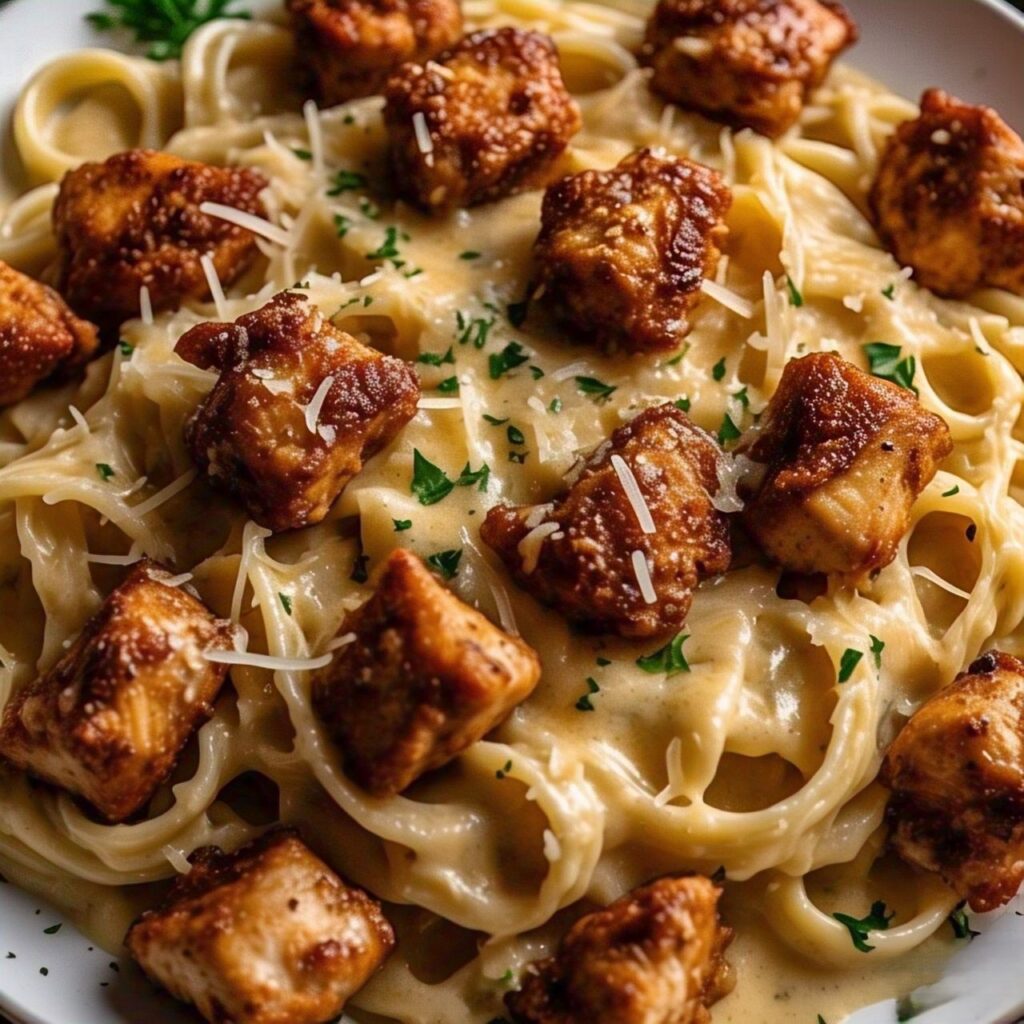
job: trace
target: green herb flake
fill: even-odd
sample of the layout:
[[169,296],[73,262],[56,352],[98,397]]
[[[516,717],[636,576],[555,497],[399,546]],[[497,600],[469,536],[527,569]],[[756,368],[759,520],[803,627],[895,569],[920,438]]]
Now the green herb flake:
[[286,614],[291,616],[293,612],[293,605],[292,598],[285,593],[279,592],[278,595],[280,602]]
[[511,773],[513,766],[513,762],[509,759],[503,767],[495,772],[495,775],[498,780],[503,780]]
[[62,923],[58,923],[44,929],[43,932],[47,935],[52,935],[56,934],[60,931],[62,927]]
[[889,301],[894,301],[895,291],[896,286],[895,283],[890,283],[887,287],[881,290],[881,294]]
[[688,414],[691,408],[691,403],[690,399],[686,397],[682,397],[682,398],[675,400],[674,404],[676,408]]
[[394,532],[403,532],[412,528],[413,524],[412,520],[403,520],[393,519]]
[[460,560],[463,552],[461,548],[442,551],[428,557],[427,562],[445,581],[450,580],[456,576]]
[[443,380],[437,385],[436,390],[443,394],[457,394],[459,391],[459,381],[456,376],[452,376]]
[[827,1024],[822,1015],[818,1013],[817,1018],[817,1024]]
[[508,969],[505,973],[499,980],[500,983],[504,985],[509,986],[513,983],[515,976],[512,970]]
[[351,220],[346,216],[339,214],[335,214],[333,220],[336,232],[338,238],[344,238],[347,234],[352,224]]
[[895,914],[886,912],[886,904],[881,901],[876,901],[872,904],[869,914],[863,918],[857,919],[843,913],[833,913],[833,917],[848,929],[855,949],[866,953],[875,949],[867,941],[870,932],[887,930]]
[[605,667],[611,664],[611,660],[607,658],[599,655],[596,659],[596,662],[599,667]]
[[327,192],[328,196],[337,196],[350,191],[355,191],[366,188],[369,180],[363,174],[349,170],[340,170],[331,177],[330,186]]
[[508,319],[512,326],[517,328],[521,327],[527,318],[529,306],[529,300],[528,298],[521,301],[508,304],[506,312]]
[[691,345],[687,342],[682,349],[674,356],[670,358],[663,363],[663,366],[674,366],[679,364],[685,357],[687,355]]
[[690,667],[683,651],[683,646],[689,635],[681,631],[667,644],[651,654],[639,657],[636,661],[637,666],[644,671],[651,674],[659,674],[663,673],[668,677],[684,672],[690,672]]
[[596,378],[585,376],[576,376],[574,379],[578,389],[581,393],[590,397],[597,403],[602,403],[608,400],[617,389],[617,386],[609,385]]
[[486,345],[489,333],[495,324],[495,319],[479,317],[475,318],[469,318],[460,311],[456,313],[457,339],[460,344],[471,344],[474,348],[481,349]]
[[419,355],[416,360],[417,363],[439,367],[446,364],[454,364],[455,361],[453,351],[453,347],[450,346],[444,354],[426,352]]
[[468,487],[478,484],[478,489],[481,493],[486,491],[489,483],[490,468],[487,463],[483,463],[479,469],[475,471],[471,470],[469,462],[467,462],[460,475],[455,482],[455,486]]
[[789,274],[787,274],[786,278],[789,295],[789,301],[792,306],[796,308],[801,308],[804,304],[804,300],[802,295],[796,286]]
[[959,485],[954,485],[953,487],[946,491],[942,493],[941,497],[949,497],[957,495],[960,491]]
[[575,704],[575,708],[580,711],[594,711],[595,709],[591,699],[592,695],[600,692],[600,685],[591,677],[587,677],[586,682],[589,691],[579,698]]
[[497,418],[487,414],[483,414],[483,419],[488,423],[494,426],[501,426],[509,422],[509,417],[501,418]]
[[459,259],[465,261],[470,261],[478,259],[481,257],[481,253],[473,250],[468,250],[459,254]]
[[360,211],[367,219],[374,220],[379,219],[381,212],[380,207],[367,197],[360,197],[358,204]]
[[351,581],[359,583],[366,583],[369,578],[368,566],[369,560],[369,556],[360,553],[355,560],[353,568],[349,578]]
[[102,480],[106,481],[115,476],[115,471],[109,464],[103,463],[96,463],[96,469]]
[[541,367],[531,364],[529,368],[533,379],[536,380],[540,379],[545,376],[544,370]]
[[731,397],[741,405],[744,409],[749,408],[750,403],[748,393],[748,388],[745,386],[738,391],[732,394]]
[[398,248],[398,240],[407,241],[409,236],[403,233],[395,226],[390,226],[385,229],[385,239],[376,250],[366,253],[366,259],[390,261],[396,267],[403,267],[405,262],[399,259],[400,254]]
[[127,359],[132,357],[135,349],[130,343],[122,339],[118,345],[121,355]]
[[291,151],[294,156],[300,160],[308,162],[313,160],[313,155],[311,151],[307,149],[297,147],[293,147]]
[[863,346],[868,359],[871,374],[881,379],[887,380],[918,395],[918,390],[913,383],[916,371],[916,359],[912,354],[901,359],[901,347],[883,342],[874,342]]
[[722,357],[712,368],[712,376],[715,381],[720,381],[724,378],[726,371],[726,358]]
[[506,373],[528,361],[530,357],[525,352],[520,342],[513,341],[508,343],[500,353],[492,353],[489,357],[489,375],[492,380],[498,380]]
[[514,425],[509,425],[507,429],[507,437],[510,444],[517,445],[523,445],[525,442],[525,436],[521,430]]
[[886,645],[876,636],[869,634],[871,642],[870,649],[877,669],[880,670],[881,666],[881,657]]
[[840,684],[845,683],[850,679],[857,666],[863,658],[863,652],[854,649],[848,648],[844,652],[841,658],[838,676],[838,681]]
[[40,975],[44,976],[48,976],[50,970],[46,967],[41,967],[39,970]]
[[742,433],[733,421],[730,415],[726,413],[717,434],[720,445],[724,445],[739,438]]
[[548,411],[554,414],[560,413],[563,407],[562,399],[556,397],[548,404]]
[[922,1008],[917,1006],[914,1002],[912,994],[899,998],[897,1005],[897,1021],[904,1022],[912,1019],[916,1017],[922,1012]]
[[959,940],[966,939],[970,941],[981,933],[970,927],[969,919],[964,908],[966,903],[961,901],[948,916],[948,921],[953,931],[955,938]]
[[413,475],[411,485],[411,493],[416,495],[421,504],[427,506],[432,505],[442,500],[453,490],[455,485],[453,481],[449,479],[446,473],[423,456],[418,449],[414,449],[414,456]]

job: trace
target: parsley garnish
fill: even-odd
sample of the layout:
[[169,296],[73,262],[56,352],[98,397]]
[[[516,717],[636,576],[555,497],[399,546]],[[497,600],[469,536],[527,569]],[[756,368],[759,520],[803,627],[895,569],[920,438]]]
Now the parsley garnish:
[[451,376],[441,381],[437,386],[436,390],[444,394],[459,393],[459,379],[455,376]]
[[507,309],[507,316],[511,325],[517,328],[521,326],[527,318],[529,306],[529,298],[526,298],[521,301],[508,304]]
[[596,662],[599,667],[605,667],[611,664],[611,660],[607,658],[599,655],[596,659]]
[[789,274],[787,274],[786,278],[789,295],[789,301],[792,306],[796,308],[802,307],[804,303],[804,299]]
[[876,669],[880,670],[881,664],[881,656],[886,644],[874,635],[869,634],[871,642],[870,649],[876,665]]
[[122,339],[119,343],[119,349],[122,355],[126,358],[131,358],[134,351],[134,346]]
[[291,151],[298,159],[308,162],[312,160],[313,155],[311,151],[303,148],[293,147]]
[[743,408],[749,408],[749,401],[748,390],[746,386],[745,386],[738,391],[732,394],[732,398],[740,403]]
[[608,400],[617,389],[617,386],[609,385],[596,378],[584,376],[575,376],[575,380],[578,390],[583,394],[590,396],[596,402],[600,403]]
[[877,901],[872,904],[869,914],[863,918],[857,919],[843,913],[833,913],[833,917],[848,929],[855,948],[862,952],[870,952],[875,948],[866,942],[870,931],[883,931],[888,929],[890,922],[895,915],[894,913],[886,914],[886,904],[881,901]]
[[96,466],[97,471],[102,479],[106,481],[115,475],[115,470],[109,465],[105,463],[97,463]]
[[902,347],[882,342],[873,342],[864,346],[871,374],[881,379],[885,379],[911,391],[917,396],[918,390],[913,383],[916,370],[916,358],[912,355],[900,359]]
[[349,191],[353,191],[365,188],[368,184],[368,179],[362,174],[349,170],[339,170],[331,179],[331,186],[327,192],[327,196],[337,196]]
[[738,439],[742,433],[733,421],[730,415],[726,412],[718,432],[718,438],[719,444],[724,445],[729,442]]
[[895,287],[895,283],[890,283],[887,287],[881,290],[881,294],[890,301],[894,301]]
[[291,597],[283,593],[279,592],[278,595],[280,602],[286,614],[290,616],[292,615],[293,607],[293,603]]
[[684,397],[679,399],[678,399],[673,403],[677,409],[686,413],[690,412],[691,406],[690,398]]
[[387,260],[393,263],[395,267],[404,266],[404,262],[398,258],[400,254],[397,245],[399,240],[407,241],[409,237],[407,234],[400,232],[396,226],[390,226],[385,229],[385,240],[377,249],[366,254],[366,259],[381,260]]
[[724,378],[726,371],[726,358],[722,357],[712,368],[712,376],[715,381],[720,381]]
[[954,485],[951,489],[942,493],[941,497],[948,497],[953,496],[959,493],[960,489],[958,485]]
[[367,197],[360,197],[358,205],[361,213],[370,220],[377,220],[380,216],[381,212],[380,208]]
[[500,353],[492,353],[489,357],[489,375],[492,380],[500,379],[504,374],[528,361],[530,357],[525,353],[522,345],[518,342],[513,341],[508,343]]
[[510,444],[517,445],[521,445],[525,443],[525,436],[519,428],[513,425],[509,425],[507,429],[507,437]]
[[853,649],[846,649],[841,657],[840,668],[838,675],[838,681],[840,684],[845,683],[850,679],[853,673],[863,656],[863,652]]
[[488,464],[484,463],[479,470],[472,471],[468,461],[455,483],[456,486],[471,486],[474,484],[479,484],[478,490],[481,492],[486,492],[489,480],[490,468]]
[[97,11],[86,15],[86,20],[99,31],[130,30],[138,41],[151,44],[145,53],[150,60],[161,61],[179,57],[184,44],[194,31],[206,23],[219,18],[247,19],[251,16],[248,12],[231,10],[238,0],[107,0],[107,6],[112,11]]
[[680,632],[666,645],[649,655],[640,657],[636,661],[637,666],[647,673],[654,674],[664,673],[669,677],[682,672],[690,672],[690,667],[683,652],[683,645],[690,635]]
[[369,556],[361,553],[355,560],[353,568],[349,578],[354,582],[361,583],[367,582],[369,577],[368,568]]
[[575,704],[576,709],[582,711],[594,711],[595,709],[591,699],[592,695],[600,692],[600,686],[591,676],[586,679],[588,692],[579,698]]
[[538,366],[531,364],[529,368],[532,376],[535,381],[545,376],[544,370]]
[[459,310],[456,314],[457,329],[459,333],[457,339],[460,344],[472,344],[475,348],[480,349],[484,347],[488,339],[489,332],[495,323],[495,318],[469,318]]
[[350,229],[352,223],[349,217],[340,214],[336,214],[333,219],[338,238],[344,238]]
[[48,976],[50,970],[46,967],[41,967],[39,970],[40,975],[44,976]]
[[425,458],[418,449],[414,449],[414,465],[411,492],[417,496],[421,504],[427,506],[437,503],[447,496],[454,489],[455,483],[448,478],[445,472]]
[[981,933],[970,928],[970,923],[964,908],[966,902],[960,902],[949,915],[948,920],[956,939],[965,939],[972,940]]
[[502,780],[511,773],[513,765],[513,761],[508,760],[502,769],[497,770],[495,773],[497,779]]
[[667,360],[662,364],[665,366],[674,366],[679,364],[684,359],[688,352],[690,347],[688,342],[676,355]]
[[897,1021],[904,1022],[912,1019],[918,1015],[923,1009],[914,1004],[913,995],[907,995],[899,1000],[897,1004]]
[[411,529],[413,524],[412,520],[401,520],[393,519],[394,532],[403,532]]
[[463,553],[461,548],[439,552],[428,557],[427,562],[445,581],[450,580],[457,575],[457,569]]
[[821,1014],[817,1014],[817,1024],[827,1024],[827,1023],[824,1019]]
[[62,927],[62,923],[57,923],[44,929],[43,932],[47,935],[53,935],[59,932]]
[[549,412],[556,414],[560,412],[563,406],[562,400],[556,396],[549,404],[548,409]]
[[494,426],[500,426],[508,423],[510,417],[501,418],[497,418],[487,414],[483,414],[483,419],[490,424]]
[[432,353],[428,352],[422,353],[417,357],[416,362],[437,367],[446,364],[454,364],[453,348],[450,346],[444,354]]
[[481,254],[479,251],[467,250],[459,254],[459,260],[470,261],[480,258]]

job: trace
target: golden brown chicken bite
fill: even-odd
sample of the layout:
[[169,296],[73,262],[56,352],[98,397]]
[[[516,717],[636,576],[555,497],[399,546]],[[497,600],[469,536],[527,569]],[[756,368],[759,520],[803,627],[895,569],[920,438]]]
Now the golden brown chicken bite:
[[520,990],[504,998],[515,1024],[709,1024],[708,1007],[730,991],[732,983],[724,952],[732,937],[732,930],[721,925],[716,907],[722,891],[706,877],[693,875],[659,880],[625,895],[604,909],[584,916],[567,933],[554,956],[530,966]]
[[44,285],[22,274],[0,260],[0,407],[25,398],[40,383],[61,376],[88,361],[99,345],[96,327],[76,317],[57,293]]
[[645,150],[630,155],[608,172],[590,170],[564,178],[548,188],[543,200],[541,231],[535,245],[537,290],[556,319],[570,329],[578,339],[609,349],[636,352],[675,349],[689,330],[688,315],[700,299],[702,279],[713,276],[727,231],[722,219],[731,204],[731,192],[717,172],[705,166]]
[[76,312],[111,330],[140,313],[140,288],[147,287],[153,310],[176,309],[184,300],[209,298],[210,291],[200,260],[209,253],[221,283],[227,286],[244,272],[257,254],[254,234],[199,209],[206,202],[217,203],[250,214],[264,214],[259,194],[268,183],[258,171],[242,168],[220,168],[187,161],[163,152],[134,150],[114,155],[102,163],[87,163],[65,174],[52,214],[59,250],[59,289]]
[[142,915],[130,929],[125,943],[146,974],[181,1000],[191,1003],[210,1024],[317,1024],[337,1018],[348,999],[370,979],[394,948],[394,934],[377,901],[359,889],[347,885],[290,830],[276,830],[229,855],[209,846],[193,853],[191,872],[178,878],[161,906]]
[[109,596],[59,663],[9,700],[0,725],[0,755],[16,767],[85,799],[107,820],[120,823],[140,811],[173,768],[189,737],[209,715],[226,675],[227,667],[205,660],[204,651],[232,649],[233,633],[230,623],[216,619],[207,607],[181,588],[165,582],[172,576],[156,563],[144,559]]
[[405,62],[424,62],[458,41],[462,34],[462,16],[459,0],[287,0],[286,4],[295,25],[300,59],[314,81],[317,98],[326,106],[380,93],[389,75]]
[[526,699],[538,683],[540,668],[536,653],[522,641],[507,634],[444,588],[414,554],[398,549],[386,561],[373,597],[345,619],[339,632],[356,636],[313,681],[313,708],[343,752],[345,773],[375,796],[399,794],[424,773],[446,764],[504,720],[514,707]]
[[[718,470],[722,453],[713,439],[670,403],[643,412],[617,431],[591,455],[567,493],[552,504],[529,507],[499,505],[491,509],[481,529],[481,538],[499,554],[517,581],[540,600],[558,608],[565,616],[587,630],[612,632],[625,637],[654,637],[683,626],[699,580],[726,571],[731,555],[726,518],[713,506],[712,497],[719,489]],[[639,496],[629,497],[634,485]]]
[[660,0],[648,22],[640,59],[653,68],[652,88],[673,102],[738,127],[750,127],[772,138],[781,134],[797,120],[811,91],[823,82],[836,55],[857,40],[857,27],[843,5],[833,0]]
[[508,27],[476,31],[428,64],[406,64],[387,83],[384,115],[391,142],[391,159],[397,187],[402,197],[426,210],[450,210],[497,199],[550,181],[557,160],[581,125],[580,111],[563,83],[556,48],[550,38],[538,32]]
[[886,146],[869,198],[877,230],[885,244],[901,263],[914,269],[916,281],[943,296],[961,297],[982,286],[1000,287],[1024,296],[1024,141],[989,107],[966,104],[935,88],[922,96],[920,117],[900,125]]
[[415,371],[400,359],[382,355],[336,327],[302,296],[285,291],[262,308],[239,318],[234,324],[204,323],[182,336],[175,350],[187,361],[221,370],[218,382],[186,426],[186,441],[196,462],[214,484],[239,497],[252,519],[276,532],[321,522],[340,493],[368,458],[389,444],[416,412],[421,389]]
[[890,564],[908,527],[912,503],[936,473],[938,462],[951,452],[952,444],[946,422],[921,406],[913,392],[864,372],[834,354],[820,353],[790,361],[761,421],[761,429],[752,442],[736,449],[761,465],[760,481],[743,510],[743,523],[767,555],[786,569],[800,574],[833,573],[858,578]]
[[891,845],[906,862],[937,873],[979,913],[992,910],[1010,901],[1024,879],[1024,662],[1008,654],[990,650],[916,711],[888,750],[879,779],[893,792],[887,808]]

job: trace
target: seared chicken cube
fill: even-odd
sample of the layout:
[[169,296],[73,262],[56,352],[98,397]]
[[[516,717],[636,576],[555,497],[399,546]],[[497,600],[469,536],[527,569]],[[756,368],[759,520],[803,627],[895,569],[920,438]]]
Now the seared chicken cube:
[[1002,652],[990,651],[975,661],[949,685],[923,704],[905,725],[888,751],[879,778],[892,792],[887,811],[891,846],[909,863],[940,874],[978,912],[990,911],[1006,903],[1016,894],[1024,875],[1024,661]]
[[770,137],[778,136],[796,122],[811,91],[823,82],[835,57],[857,40],[857,27],[844,7],[835,0],[660,0],[649,21],[640,59],[653,68],[652,88],[671,101],[737,127],[750,127]]
[[334,326],[302,296],[287,291],[273,298],[269,304],[228,324],[200,323],[181,338],[175,351],[189,362],[221,370],[217,384],[186,426],[186,441],[196,462],[214,484],[238,497],[253,520],[276,532],[320,523],[344,488],[371,456],[387,445],[416,413],[421,389],[415,371],[399,359],[380,354]]
[[821,353],[790,361],[762,418],[762,428],[753,443],[736,449],[763,466],[760,484],[746,502],[742,518],[747,529],[768,556],[789,571],[806,574],[831,573],[859,578],[890,564],[909,525],[912,503],[934,476],[939,462],[953,450],[948,428],[942,418],[922,408],[913,392],[860,370],[836,355]]
[[394,948],[394,934],[377,901],[361,890],[347,885],[289,829],[269,832],[231,855],[209,846],[193,853],[191,871],[177,880],[162,905],[143,914],[127,933],[126,946],[148,976],[197,1009],[210,1024],[315,1024],[335,1019],[348,999],[370,979]]
[[547,189],[542,208],[542,228],[535,245],[539,291],[555,318],[581,339],[611,350],[635,352],[675,349],[689,329],[688,316],[700,299],[702,279],[713,276],[727,231],[722,219],[731,204],[731,193],[718,173],[702,165],[642,150],[626,158],[610,171],[590,170],[564,178]]
[[99,345],[96,327],[75,316],[60,296],[50,288],[22,274],[0,260],[0,406],[16,402],[27,396],[40,383],[62,375],[87,362]]
[[568,931],[554,956],[530,966],[521,989],[504,997],[515,1024],[706,1024],[711,1020],[707,1008],[731,990],[732,983],[724,952],[732,937],[732,930],[721,925],[716,907],[722,891],[708,878],[694,876],[661,879],[624,896],[606,908],[583,917]]
[[264,213],[258,194],[268,185],[262,174],[250,169],[213,167],[160,152],[134,150],[112,156],[103,163],[86,163],[65,175],[52,213],[59,249],[59,289],[76,312],[111,330],[140,313],[140,289],[147,287],[153,310],[175,309],[185,300],[209,298],[210,291],[200,258],[209,253],[221,283],[227,287],[249,267],[258,252],[253,233],[200,210],[201,205],[211,201],[251,215]]
[[172,576],[155,562],[142,561],[109,596],[59,663],[9,700],[0,725],[0,755],[15,766],[84,799],[110,822],[123,822],[141,810],[173,768],[190,736],[210,714],[227,672],[226,666],[207,661],[203,652],[232,649],[234,634],[230,623],[217,619],[203,603],[167,581]]
[[916,281],[942,295],[959,298],[982,286],[1000,287],[1024,296],[1024,142],[991,107],[968,105],[935,88],[922,96],[920,117],[899,125],[884,151],[869,198],[878,233],[899,262],[914,269]]
[[581,125],[580,111],[563,83],[556,49],[549,37],[537,32],[507,27],[473,33],[429,63],[404,65],[387,83],[385,117],[391,143],[391,159],[397,186],[402,197],[426,210],[447,210],[474,205],[545,184],[555,174],[557,160]]
[[642,412],[597,449],[565,495],[551,504],[532,507],[495,506],[481,527],[481,538],[499,554],[517,581],[540,600],[556,607],[568,618],[588,630],[612,632],[624,637],[654,637],[683,626],[699,580],[727,570],[731,556],[727,520],[713,505],[712,497],[718,490],[721,452],[714,440],[670,403]]
[[458,0],[286,0],[296,28],[299,55],[314,80],[317,97],[326,106],[380,93],[389,75],[405,62],[424,62],[458,41],[462,34],[462,16]]
[[346,775],[378,797],[399,794],[423,774],[449,762],[503,721],[514,707],[526,699],[538,683],[540,668],[535,652],[522,641],[508,635],[444,588],[414,554],[398,549],[387,560],[373,597],[345,619],[340,632],[356,636],[313,681],[313,707],[342,751]]

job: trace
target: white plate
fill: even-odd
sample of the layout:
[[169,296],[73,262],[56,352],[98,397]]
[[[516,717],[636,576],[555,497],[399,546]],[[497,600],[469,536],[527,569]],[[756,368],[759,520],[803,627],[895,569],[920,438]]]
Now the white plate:
[[[1024,131],[1024,16],[996,0],[846,0],[860,24],[862,38],[850,62],[904,94],[916,98],[924,88],[938,84],[967,101],[991,103],[1020,131]],[[0,885],[0,1009],[21,1024],[192,1024],[197,1019],[168,998],[155,993],[128,964],[111,966],[111,958],[65,923],[54,935],[45,931],[61,921],[60,915],[9,885]],[[955,959],[943,983],[917,997],[917,1005],[938,1007],[914,1017],[915,1024],[1003,1024],[1024,1017],[1024,977],[1018,964],[1024,941],[1024,919],[1009,913]],[[11,0],[0,8],[0,115],[3,119],[3,150],[9,151],[9,113],[20,86],[41,63],[65,51],[88,45],[110,45],[91,31],[81,16],[101,5],[95,0]],[[856,1013],[849,1024],[892,1024],[897,1018],[891,1001]]]

